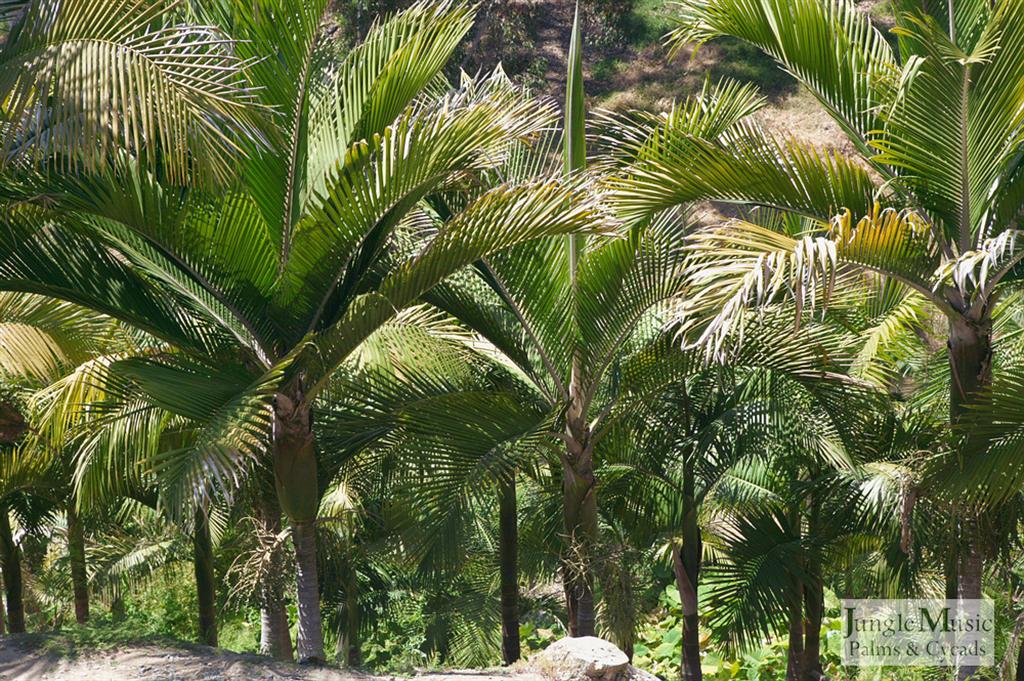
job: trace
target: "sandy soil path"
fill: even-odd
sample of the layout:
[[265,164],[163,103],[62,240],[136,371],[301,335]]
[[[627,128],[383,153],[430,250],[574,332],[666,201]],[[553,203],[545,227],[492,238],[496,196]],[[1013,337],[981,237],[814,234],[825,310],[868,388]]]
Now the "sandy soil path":
[[[392,678],[326,668],[309,668],[275,662],[261,656],[234,653],[201,646],[173,647],[148,644],[104,650],[63,650],[59,638],[43,635],[0,636],[0,680],[5,681],[356,681],[388,681]],[[541,677],[522,672],[512,673],[493,671],[455,671],[417,675],[415,681],[542,681]]]

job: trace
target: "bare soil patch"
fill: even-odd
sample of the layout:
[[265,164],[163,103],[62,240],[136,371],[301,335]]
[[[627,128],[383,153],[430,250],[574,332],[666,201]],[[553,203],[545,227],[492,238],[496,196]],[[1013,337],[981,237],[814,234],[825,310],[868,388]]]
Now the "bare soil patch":
[[[327,667],[317,668],[277,662],[263,656],[235,653],[208,647],[174,642],[152,643],[87,650],[72,646],[58,635],[30,634],[0,637],[0,679],[5,681],[392,681],[395,677],[375,676],[355,671]],[[422,673],[414,677],[417,681],[544,681],[537,675],[520,671],[498,670],[461,670]]]

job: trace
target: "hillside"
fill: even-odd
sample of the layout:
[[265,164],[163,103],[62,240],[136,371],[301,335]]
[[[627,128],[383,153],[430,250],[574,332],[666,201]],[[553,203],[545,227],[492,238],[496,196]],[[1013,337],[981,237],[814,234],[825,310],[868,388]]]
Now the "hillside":
[[[662,39],[672,26],[670,0],[584,0],[580,4],[584,19],[586,92],[589,106],[619,111],[634,109],[665,111],[673,102],[697,91],[708,77],[713,81],[727,77],[757,85],[771,103],[762,116],[768,125],[825,146],[844,144],[838,129],[808,93],[800,89],[794,79],[758,50],[735,40],[719,40],[704,46],[696,55],[688,47],[671,57]],[[571,0],[492,0],[486,2],[477,25],[463,50],[462,68],[470,71],[492,69],[499,61],[509,74],[560,100],[564,93],[566,55],[576,3]],[[882,24],[886,24],[886,0],[860,0],[858,5]]]

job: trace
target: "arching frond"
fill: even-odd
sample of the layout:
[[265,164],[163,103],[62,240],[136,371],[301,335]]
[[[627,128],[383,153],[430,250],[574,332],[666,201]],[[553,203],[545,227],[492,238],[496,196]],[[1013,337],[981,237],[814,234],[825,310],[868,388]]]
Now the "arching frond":
[[106,340],[115,333],[110,320],[90,311],[59,301],[38,296],[8,292],[0,294],[0,375],[34,381],[42,381],[58,377],[60,370],[85,360],[90,353],[99,351]]
[[906,60],[892,104],[882,111],[882,123],[873,144],[879,151],[876,160],[901,170],[901,179],[940,221],[947,239],[964,254],[995,234],[985,232],[984,218],[1001,192],[1010,164],[1015,164],[1024,136],[1024,95],[1019,76],[1024,67],[1024,59],[1011,37],[1024,29],[1024,18],[1015,2],[997,2],[991,10],[986,6],[973,29],[952,39],[933,17],[916,8],[905,8],[896,30],[905,44],[913,44],[915,56]]
[[898,68],[895,56],[885,37],[851,1],[827,2],[820,0],[775,0],[753,3],[742,0],[701,0],[697,2],[673,3],[679,26],[670,34],[670,42],[676,50],[689,42],[703,43],[723,35],[736,36],[765,51],[805,85],[833,116],[858,147],[866,153],[868,135],[879,128],[878,107],[890,101]]
[[692,310],[713,310],[714,317],[703,332],[701,339],[713,353],[721,352],[726,338],[741,331],[746,308],[766,306],[786,298],[795,301],[798,321],[804,310],[827,306],[837,286],[837,277],[849,277],[851,267],[862,268],[893,279],[911,288],[944,311],[953,312],[950,304],[932,290],[938,285],[933,278],[942,261],[926,222],[912,212],[899,212],[889,209],[879,210],[877,206],[874,211],[855,224],[849,212],[833,220],[830,232],[798,239],[746,222],[738,221],[696,232],[689,242],[693,257],[691,282],[697,294],[693,299]]
[[233,53],[230,40],[211,27],[176,22],[174,2],[137,3],[130,0],[77,0],[73,2],[33,1],[24,9],[0,52],[0,89],[6,94],[1,117],[8,125],[2,149],[5,157],[51,158],[61,168],[72,169],[80,162],[91,168],[103,167],[122,149],[128,149],[153,168],[159,167],[171,182],[182,183],[194,178],[223,180],[233,175],[233,156],[240,149],[238,137],[254,133],[248,122],[257,101],[243,73],[250,64]]
[[358,297],[347,310],[343,318],[315,340],[320,352],[313,360],[325,367],[332,367],[342,361],[369,333],[450,274],[486,255],[538,237],[584,230],[605,223],[595,197],[588,194],[576,184],[549,180],[510,187],[502,186],[486,193],[454,218],[443,232],[424,246],[422,250],[383,280],[377,292]]

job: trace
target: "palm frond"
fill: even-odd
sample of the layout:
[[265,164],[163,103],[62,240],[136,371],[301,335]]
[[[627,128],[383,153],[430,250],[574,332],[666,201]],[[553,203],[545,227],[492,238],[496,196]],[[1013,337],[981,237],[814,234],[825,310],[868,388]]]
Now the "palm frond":
[[683,204],[707,199],[764,206],[793,212],[825,222],[845,208],[859,214],[867,214],[879,193],[865,167],[834,150],[817,148],[792,138],[770,134],[751,121],[735,123],[717,138],[705,139],[686,127],[694,122],[685,116],[666,119],[631,135],[648,139],[619,174],[611,179],[612,197],[620,213],[628,220],[641,220],[658,212]]
[[357,297],[339,322],[319,336],[316,342],[319,350],[314,362],[325,369],[316,373],[323,376],[346,357],[366,337],[382,323],[455,271],[489,254],[542,236],[579,231],[606,223],[594,196],[579,188],[579,184],[548,180],[513,186],[502,186],[488,192],[474,202],[457,216],[417,254],[385,278],[376,292]]
[[257,101],[243,74],[250,64],[233,53],[230,40],[209,26],[195,26],[174,22],[174,2],[137,3],[131,0],[78,0],[69,3],[35,0],[25,9],[0,52],[0,89],[6,93],[2,117],[10,126],[3,145],[3,155],[50,159],[67,171],[80,162],[91,168],[103,167],[121,149],[128,149],[154,168],[160,167],[172,183],[183,183],[191,178],[224,180],[233,174],[232,156],[240,149],[238,138],[255,132],[247,122]]
[[468,5],[449,2],[420,2],[371,29],[366,38],[348,54],[326,83],[315,87],[310,97],[307,148],[306,201],[322,192],[331,178],[336,164],[342,163],[354,142],[383,133],[439,74],[459,42],[473,24],[474,12]]
[[934,292],[933,275],[942,261],[928,224],[913,212],[898,212],[891,209],[880,210],[876,204],[875,210],[855,224],[849,211],[832,220],[831,232],[797,239],[748,222],[735,220],[724,225],[696,232],[689,241],[694,258],[691,282],[697,294],[692,301],[692,310],[709,309],[714,316],[700,337],[712,353],[721,353],[725,338],[741,332],[748,307],[764,307],[788,298],[795,302],[798,322],[805,309],[827,306],[837,286],[837,278],[850,276],[851,268],[862,268],[893,279],[911,288],[944,311],[953,314],[950,304]]
[[384,133],[353,144],[327,184],[327,190],[307,207],[309,212],[297,227],[276,304],[283,318],[295,317],[300,333],[320,329],[336,320],[364,278],[376,274],[370,267],[378,263],[400,220],[427,194],[464,175],[499,164],[510,140],[536,134],[549,125],[554,112],[551,108],[497,83],[492,87],[484,84],[454,92],[438,101],[407,109]]
[[767,2],[752,3],[745,0],[698,0],[697,2],[673,3],[679,26],[669,35],[669,42],[677,50],[690,41],[700,44],[724,35],[736,36],[757,47],[773,57],[808,88],[836,120],[855,144],[866,154],[868,134],[879,128],[878,108],[889,101],[898,70],[895,55],[885,38],[850,0],[832,2],[821,0],[771,0]]
[[84,361],[91,353],[99,352],[107,340],[118,334],[110,320],[85,309],[59,301],[35,295],[6,292],[0,294],[0,374],[37,381],[56,378],[61,370]]
[[[982,27],[982,33],[960,35],[956,45],[933,17],[915,9],[901,14],[897,30],[902,40],[914,43],[918,54],[905,62],[893,104],[882,112],[883,120],[873,144],[879,151],[876,159],[901,170],[901,178],[939,219],[949,241],[957,244],[961,255],[995,234],[985,234],[983,221],[999,193],[1009,163],[1015,159],[1024,136],[1024,92],[1019,83],[1019,74],[1024,67],[1024,58],[1008,38],[1024,28],[1024,19],[1013,3],[1001,2],[986,23],[975,25],[973,32]],[[931,115],[935,110],[946,112],[941,116]]]

